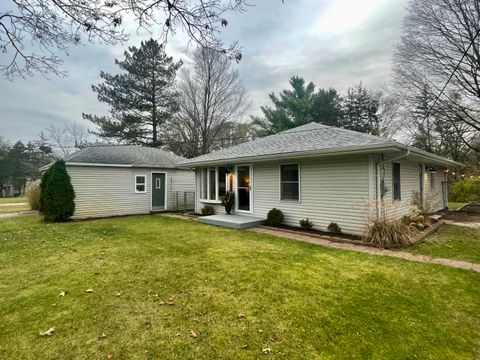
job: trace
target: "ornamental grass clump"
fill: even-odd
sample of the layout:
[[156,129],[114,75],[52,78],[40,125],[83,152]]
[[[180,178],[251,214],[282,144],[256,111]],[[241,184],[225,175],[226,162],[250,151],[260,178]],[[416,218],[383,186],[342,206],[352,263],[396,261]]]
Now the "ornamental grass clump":
[[235,196],[234,192],[228,190],[222,198],[222,206],[224,206],[225,211],[227,214],[231,214],[231,212],[234,206],[235,200]]
[[399,214],[401,214],[400,204],[396,203],[387,205],[383,200],[378,205],[378,210],[375,203],[370,201],[368,211],[369,216],[367,228],[363,237],[363,241],[368,244],[378,247],[385,248],[403,247],[415,243],[417,231],[419,230],[409,222],[404,221]]
[[202,216],[205,216],[214,215],[215,213],[214,207],[210,205],[205,205],[205,206],[201,208],[201,212]]

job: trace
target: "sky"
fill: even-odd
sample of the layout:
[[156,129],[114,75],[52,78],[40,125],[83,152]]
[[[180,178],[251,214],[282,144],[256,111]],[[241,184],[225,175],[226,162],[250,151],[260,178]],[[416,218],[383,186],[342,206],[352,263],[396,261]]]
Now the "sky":
[[[229,24],[219,36],[226,42],[238,40],[242,48],[243,58],[241,62],[232,64],[239,72],[250,98],[250,108],[242,121],[247,121],[250,115],[260,115],[260,106],[270,104],[267,94],[288,88],[288,79],[295,74],[313,82],[318,88],[335,88],[343,94],[347,88],[362,82],[369,89],[378,90],[390,82],[393,50],[401,35],[407,0],[283,0],[251,0],[246,12],[227,15]],[[71,48],[61,68],[70,74],[62,79],[49,74],[47,78],[38,74],[24,79],[17,78],[13,82],[0,77],[0,134],[10,142],[35,140],[43,129],[53,126],[61,126],[75,121],[92,130],[94,125],[82,119],[82,112],[101,115],[106,114],[108,109],[105,104],[99,103],[90,85],[100,83],[100,71],[115,73],[119,70],[114,64],[115,58],[121,59],[124,49],[131,45],[139,45],[141,40],[160,35],[133,31],[128,43],[111,46],[87,43]],[[176,60],[182,59],[188,67],[194,46],[187,47],[187,40],[181,32],[169,40],[166,52]],[[128,28],[135,28],[131,23]]]

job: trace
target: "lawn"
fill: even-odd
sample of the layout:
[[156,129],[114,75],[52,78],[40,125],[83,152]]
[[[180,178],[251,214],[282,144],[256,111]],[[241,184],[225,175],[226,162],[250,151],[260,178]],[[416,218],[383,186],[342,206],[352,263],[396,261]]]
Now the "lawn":
[[450,225],[443,225],[439,230],[424,239],[422,242],[415,246],[406,250],[411,252],[439,257],[449,258],[480,263],[480,230],[460,226]]
[[29,200],[25,197],[6,197],[4,198],[0,197],[0,204],[13,203],[17,203],[26,202]]
[[0,214],[3,213],[19,212],[22,211],[30,210],[30,206],[28,205],[2,205],[0,202]]
[[467,204],[467,203],[448,202],[448,209],[450,210],[454,210],[458,209],[463,206]]
[[[445,267],[322,247],[266,235],[220,228],[156,215],[58,224],[43,224],[34,216],[0,219],[0,359],[159,359],[334,358],[370,358],[393,359],[417,358],[442,359],[471,359],[480,357],[480,275],[473,272]],[[55,326],[53,337],[42,337],[38,333]]]

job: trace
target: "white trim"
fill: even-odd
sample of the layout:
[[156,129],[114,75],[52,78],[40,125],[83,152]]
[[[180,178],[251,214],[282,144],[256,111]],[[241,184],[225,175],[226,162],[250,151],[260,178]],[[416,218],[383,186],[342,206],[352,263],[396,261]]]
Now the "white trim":
[[[234,186],[235,198],[235,212],[248,214],[252,214],[253,212],[253,164],[249,163],[241,163],[243,164],[239,164],[235,165],[235,182]],[[238,172],[238,167],[241,166],[248,166],[249,168],[249,210],[242,210],[238,209],[239,202],[238,191],[238,179],[239,181]]]
[[[402,195],[402,163],[399,161],[391,161],[391,182],[392,190],[391,192],[392,202],[398,201],[402,201],[403,196]],[[400,197],[399,199],[395,199],[395,191],[394,166],[396,164],[398,164],[399,168],[399,193]]]
[[[140,194],[146,193],[147,191],[147,183],[148,185],[147,178],[147,174],[135,174],[134,177],[134,189],[135,193]],[[145,180],[144,185],[144,191],[138,191],[137,188],[137,177],[140,177],[143,176]],[[139,183],[138,185],[140,185]]]
[[[164,174],[165,176],[165,199],[164,210],[167,210],[168,208],[168,172],[164,171],[152,171],[150,175],[151,177],[151,183],[153,188],[153,174]],[[153,189],[150,189],[150,211],[153,211]]]
[[[288,162],[286,163],[281,163],[278,165],[279,183],[279,202],[294,203],[301,203],[301,166],[300,162]],[[297,200],[293,199],[282,199],[282,194],[281,192],[282,190],[281,185],[282,187],[281,172],[281,167],[287,165],[297,165],[298,169],[298,198]]]

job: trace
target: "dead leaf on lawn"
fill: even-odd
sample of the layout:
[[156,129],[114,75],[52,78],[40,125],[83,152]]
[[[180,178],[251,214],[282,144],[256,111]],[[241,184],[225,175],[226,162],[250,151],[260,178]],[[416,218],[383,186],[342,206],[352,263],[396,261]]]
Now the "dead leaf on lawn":
[[190,331],[190,336],[194,338],[197,338],[197,333],[193,330]]
[[95,291],[93,289],[89,288],[87,290],[86,288],[86,293],[92,293]]
[[175,305],[175,299],[172,297],[168,299],[167,304],[170,305]]
[[270,338],[270,341],[274,342],[278,341],[278,338],[274,335],[273,334]]
[[40,336],[52,336],[55,331],[55,327],[52,327],[47,330],[43,332],[39,332]]
[[261,329],[258,330],[259,333],[263,333],[263,330]]
[[107,355],[107,359],[112,359],[113,358],[113,354],[112,353],[108,353]]
[[166,303],[163,301],[159,301],[160,306],[161,305],[164,305]]
[[268,354],[272,352],[272,349],[270,348],[263,348],[262,351],[264,354]]
[[104,333],[103,333],[97,338],[100,340],[107,338],[107,335]]
[[180,331],[179,333],[178,331],[175,335],[175,336],[180,337],[181,335]]
[[247,346],[249,345],[245,344],[241,346],[242,349],[246,349],[249,347]]
[[67,291],[61,291],[58,296],[60,297],[64,297],[67,293]]
[[118,297],[122,296],[123,295],[122,292],[117,292],[116,295]]
[[239,319],[245,319],[246,317],[246,315],[242,313],[239,313],[238,315]]

